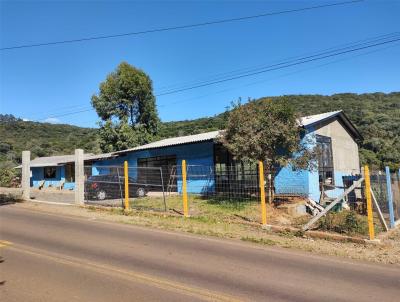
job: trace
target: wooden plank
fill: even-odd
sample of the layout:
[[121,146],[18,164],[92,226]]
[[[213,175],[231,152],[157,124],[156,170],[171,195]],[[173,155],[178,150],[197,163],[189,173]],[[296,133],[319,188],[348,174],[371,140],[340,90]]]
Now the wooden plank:
[[388,231],[389,229],[384,218],[380,208],[373,191],[371,187],[371,193],[372,199],[377,210],[378,214],[378,216],[381,222],[385,229],[385,231]]
[[324,210],[317,215],[312,218],[307,224],[302,227],[302,230],[305,231],[307,230],[321,218],[327,214],[335,205],[342,201],[345,196],[346,196],[362,183],[363,180],[364,182],[364,178],[362,178],[355,182],[354,182],[352,186],[351,186],[346,190],[329,205],[328,206],[324,208]]

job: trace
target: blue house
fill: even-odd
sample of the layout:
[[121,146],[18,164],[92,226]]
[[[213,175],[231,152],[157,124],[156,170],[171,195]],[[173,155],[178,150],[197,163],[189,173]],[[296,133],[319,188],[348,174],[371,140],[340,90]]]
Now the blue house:
[[[175,191],[181,191],[181,160],[186,160],[188,168],[188,191],[193,193],[216,192],[228,184],[236,186],[257,187],[257,174],[245,173],[245,171],[256,171],[255,167],[247,167],[234,161],[233,156],[217,141],[221,131],[213,131],[206,133],[170,138],[106,155],[100,155],[97,159],[93,156],[87,159],[91,162],[91,174],[106,174],[116,167],[121,167],[124,161],[129,162],[129,176],[142,182],[151,179],[152,185],[165,188],[170,185]],[[298,122],[299,126],[305,128],[304,142],[311,148],[318,146],[322,151],[318,159],[318,168],[314,171],[295,171],[290,166],[280,168],[275,175],[275,193],[280,194],[301,195],[319,201],[322,186],[326,195],[333,198],[343,192],[344,178],[360,174],[358,143],[362,138],[359,132],[342,111],[335,111],[301,118]],[[67,163],[63,162],[64,170],[50,169],[35,163],[33,170],[33,186],[44,177],[53,176],[57,180],[64,177],[66,181],[71,179],[68,166],[73,160]],[[68,186],[74,186],[70,181]],[[46,180],[50,184],[51,178]]]
[[[105,166],[122,165],[124,161],[128,161],[132,177],[139,178],[141,173],[145,174],[146,168],[161,169],[163,176],[163,182],[171,181],[171,174],[176,175],[174,179],[177,191],[181,191],[181,160],[186,160],[188,167],[188,191],[195,193],[220,190],[226,182],[233,183],[238,185],[256,183],[256,174],[243,173],[247,168],[242,166],[238,168],[232,156],[218,141],[220,130],[199,134],[165,139],[133,148],[112,153],[118,157],[93,164],[97,167]],[[316,201],[320,199],[321,189],[323,185],[325,194],[329,197],[337,197],[343,190],[344,184],[343,179],[348,176],[358,175],[360,171],[358,148],[358,143],[362,138],[359,132],[342,111],[335,111],[301,118],[298,122],[305,130],[304,142],[311,148],[317,146],[322,150],[318,160],[318,169],[314,171],[295,171],[290,166],[280,168],[275,176],[275,190],[277,194],[285,194],[306,196]],[[227,169],[235,169],[235,171],[227,173]]]
[[[41,188],[56,187],[68,190],[74,189],[75,185],[75,155],[63,155],[61,156],[42,157],[36,158],[30,162],[31,172],[31,186],[37,188]],[[84,156],[86,173],[90,175],[92,169],[91,167],[94,161],[99,162],[102,160],[112,158],[112,154],[102,154],[98,155],[90,154],[85,154]]]

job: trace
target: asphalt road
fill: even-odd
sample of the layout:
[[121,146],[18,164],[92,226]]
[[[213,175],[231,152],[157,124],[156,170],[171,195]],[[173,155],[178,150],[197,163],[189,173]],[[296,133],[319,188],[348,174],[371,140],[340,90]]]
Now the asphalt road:
[[21,208],[15,205],[0,206],[0,253],[5,261],[0,264],[0,281],[5,281],[0,287],[0,301],[205,301],[370,301],[400,301],[400,269],[396,266],[386,266],[319,256],[280,248],[266,247],[234,241],[213,239],[134,226],[38,212]]

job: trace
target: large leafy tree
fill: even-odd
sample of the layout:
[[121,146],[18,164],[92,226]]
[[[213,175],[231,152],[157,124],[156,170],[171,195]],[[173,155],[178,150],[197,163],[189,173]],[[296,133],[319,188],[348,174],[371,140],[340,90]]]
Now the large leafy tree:
[[310,170],[315,168],[316,149],[309,146],[308,140],[304,138],[304,130],[298,125],[296,113],[287,101],[275,100],[267,101],[252,101],[243,105],[239,103],[235,104],[232,111],[230,113],[226,129],[221,136],[221,140],[225,147],[234,155],[235,159],[250,162],[263,161],[267,171],[273,171],[278,168],[291,164],[294,169],[306,169]]
[[99,123],[100,129],[100,146],[104,153],[133,147],[147,143],[153,140],[157,133],[159,125],[159,120],[156,108],[155,98],[153,94],[152,82],[148,75],[141,70],[136,68],[123,61],[117,68],[117,69],[108,75],[105,81],[100,84],[99,93],[92,96],[91,102],[97,113],[100,119]]

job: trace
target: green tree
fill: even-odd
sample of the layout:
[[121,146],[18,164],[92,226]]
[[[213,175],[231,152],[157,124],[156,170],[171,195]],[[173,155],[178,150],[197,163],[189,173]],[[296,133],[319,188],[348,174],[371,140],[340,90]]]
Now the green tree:
[[91,102],[101,120],[99,123],[100,129],[100,147],[105,152],[115,151],[133,147],[150,142],[154,139],[157,134],[159,126],[159,120],[156,108],[155,99],[153,93],[152,82],[148,75],[141,70],[134,67],[123,61],[115,71],[109,74],[104,82],[100,83],[100,90],[98,94],[92,96]]
[[303,129],[298,126],[296,113],[287,101],[275,100],[268,101],[251,101],[244,105],[239,103],[235,105],[233,109],[230,113],[226,129],[223,133],[221,140],[224,145],[233,155],[238,160],[253,162],[258,161],[263,161],[267,171],[272,171],[277,168],[289,165],[296,169],[312,169],[316,166],[314,160],[316,153],[314,149],[307,146],[308,140],[303,139],[305,134]]

